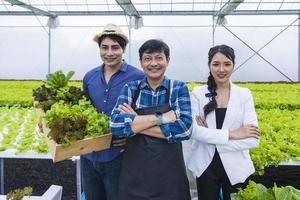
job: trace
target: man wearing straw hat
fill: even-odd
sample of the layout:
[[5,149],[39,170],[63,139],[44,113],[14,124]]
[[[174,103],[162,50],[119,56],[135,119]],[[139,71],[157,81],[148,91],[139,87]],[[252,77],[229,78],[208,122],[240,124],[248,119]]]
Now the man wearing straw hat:
[[[110,117],[113,108],[117,100],[120,91],[123,85],[128,82],[134,80],[142,79],[144,76],[143,72],[128,64],[122,59],[128,40],[127,36],[122,31],[119,27],[113,24],[107,24],[102,31],[94,36],[93,40],[98,43],[100,50],[100,56],[103,62],[103,64],[86,73],[83,80],[83,88],[84,94],[90,98],[97,111],[105,114]],[[95,152],[81,156],[81,170],[83,191],[87,200],[117,200],[117,195],[122,158],[122,152],[124,149],[125,139],[113,140],[112,143],[112,147],[106,150]]]

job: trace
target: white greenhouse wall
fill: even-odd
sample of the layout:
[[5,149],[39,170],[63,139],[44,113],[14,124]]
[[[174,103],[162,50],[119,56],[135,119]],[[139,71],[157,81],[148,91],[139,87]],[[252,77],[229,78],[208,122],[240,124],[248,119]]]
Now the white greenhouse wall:
[[[144,21],[145,26],[138,30],[132,29],[131,54],[130,63],[138,67],[138,49],[142,43],[148,39],[157,38],[163,39],[171,48],[171,61],[167,73],[168,77],[185,81],[206,81],[208,73],[207,60],[207,53],[213,42],[212,25],[212,17],[204,16],[145,16]],[[0,16],[0,79],[43,79],[47,73],[48,65],[48,27],[39,27],[41,22],[44,26],[48,19],[44,17],[8,17]],[[77,71],[73,79],[81,80],[86,72],[101,63],[97,44],[91,40],[93,35],[101,30],[106,23],[112,22],[118,24],[126,25],[126,17],[60,17],[60,27],[52,30],[51,71],[62,69],[66,72],[70,70]],[[256,51],[269,41],[289,24],[297,18],[297,16],[229,16],[227,20],[229,29]],[[281,34],[262,50],[260,54],[294,81],[298,79],[298,28],[296,23]],[[270,65],[256,55],[234,73],[232,79],[234,81],[289,81]],[[217,27],[214,36],[215,44],[227,44],[233,47],[236,53],[236,67],[253,54],[251,50],[223,27]],[[123,31],[128,34],[128,27],[122,26]],[[128,46],[125,58],[128,62]],[[244,27],[246,26],[259,26],[257,27]]]

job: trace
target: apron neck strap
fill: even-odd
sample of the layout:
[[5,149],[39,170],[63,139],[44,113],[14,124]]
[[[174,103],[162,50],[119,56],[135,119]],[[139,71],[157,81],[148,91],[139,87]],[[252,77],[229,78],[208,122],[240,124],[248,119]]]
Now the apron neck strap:
[[[140,93],[141,83],[143,81],[140,81],[137,87],[137,89],[133,98],[132,105],[133,109],[136,109],[136,103],[138,96],[139,98]],[[165,100],[165,104],[168,104],[170,96],[171,84],[171,80],[168,80],[168,85],[169,87],[166,92]]]

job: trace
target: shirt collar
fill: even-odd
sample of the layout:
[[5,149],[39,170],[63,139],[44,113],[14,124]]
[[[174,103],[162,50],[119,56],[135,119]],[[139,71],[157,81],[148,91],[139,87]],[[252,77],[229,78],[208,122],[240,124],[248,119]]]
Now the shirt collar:
[[[158,88],[162,86],[166,89],[169,89],[169,80],[165,75],[162,83]],[[148,83],[147,81],[147,77],[144,77],[141,81],[141,88],[145,88],[146,87],[151,88]]]
[[124,59],[121,67],[119,71],[126,72],[128,67],[128,65]]

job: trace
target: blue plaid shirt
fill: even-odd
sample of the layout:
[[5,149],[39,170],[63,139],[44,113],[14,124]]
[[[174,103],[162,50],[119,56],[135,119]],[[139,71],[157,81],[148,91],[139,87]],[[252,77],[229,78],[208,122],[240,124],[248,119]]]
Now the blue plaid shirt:
[[[155,106],[160,105],[165,103],[165,96],[167,93],[167,89],[169,89],[169,80],[165,77],[163,81],[161,86],[160,86],[154,90],[151,89],[147,82],[146,78],[138,81],[134,81],[130,82],[123,87],[119,96],[116,104],[112,112],[110,120],[110,128],[112,133],[114,137],[130,137],[135,135],[131,128],[131,122],[134,120],[135,116],[134,114],[130,114],[120,113],[117,108],[121,104],[126,103],[132,106],[132,101],[137,89],[137,87],[141,81],[140,94],[136,102],[136,108],[141,108],[151,106]],[[176,116],[176,120],[171,123],[160,125],[160,129],[169,143],[177,142],[189,139],[191,135],[192,121],[190,98],[187,86],[183,82],[175,80],[171,80],[170,100],[169,102],[171,107],[175,112]]]

